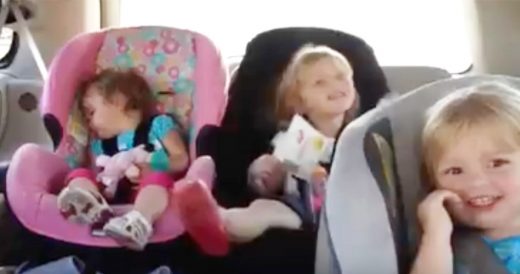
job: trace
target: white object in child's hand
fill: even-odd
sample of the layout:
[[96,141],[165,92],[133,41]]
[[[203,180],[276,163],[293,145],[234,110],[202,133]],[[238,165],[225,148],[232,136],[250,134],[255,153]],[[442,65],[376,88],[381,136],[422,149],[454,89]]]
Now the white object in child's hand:
[[289,172],[302,179],[310,181],[314,170],[320,161],[325,162],[330,161],[334,139],[327,137],[318,131],[301,116],[295,115],[292,119],[288,130],[277,134],[273,140],[274,150],[273,155],[278,158],[281,162],[285,164]]

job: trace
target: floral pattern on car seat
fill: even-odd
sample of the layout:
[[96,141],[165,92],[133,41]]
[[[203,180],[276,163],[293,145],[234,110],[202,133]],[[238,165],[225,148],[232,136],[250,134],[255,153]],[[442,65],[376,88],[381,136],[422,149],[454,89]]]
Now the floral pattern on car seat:
[[[190,119],[193,106],[192,98],[195,88],[194,74],[196,63],[193,35],[187,31],[161,27],[138,27],[134,28],[109,30],[99,51],[96,66],[96,72],[106,68],[127,69],[135,69],[146,78],[157,100],[157,112],[172,114],[189,134],[193,131],[191,126]],[[66,159],[70,167],[76,167],[82,163],[85,155],[81,152],[86,146],[88,142],[88,132],[75,103],[70,115],[65,136],[67,153]]]

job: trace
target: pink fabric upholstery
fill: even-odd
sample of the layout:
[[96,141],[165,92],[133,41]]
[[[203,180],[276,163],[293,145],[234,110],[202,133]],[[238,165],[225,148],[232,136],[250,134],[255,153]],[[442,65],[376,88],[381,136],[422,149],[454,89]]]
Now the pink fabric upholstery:
[[[209,39],[202,35],[195,33],[195,48],[198,59],[198,65],[202,68],[214,68],[221,67],[221,70],[216,70],[212,73],[207,73],[208,69],[202,69],[195,71],[195,78],[197,85],[197,91],[195,94],[195,106],[192,119],[194,119],[195,129],[197,133],[203,125],[211,124],[216,125],[220,124],[226,106],[227,96],[215,96],[223,86],[227,91],[227,78],[228,80],[227,70],[224,66],[213,43]],[[193,160],[195,155],[194,141],[191,150]]]
[[[62,158],[34,144],[26,144],[19,148],[13,157],[7,176],[7,197],[15,215],[25,227],[38,234],[76,244],[91,246],[112,247],[117,246],[115,242],[109,238],[92,237],[88,227],[78,225],[65,221],[56,206],[57,202],[55,192],[62,188],[69,168]],[[171,203],[165,213],[155,224],[155,233],[151,240],[152,243],[158,243],[173,239],[183,233],[184,229],[177,216],[173,203]],[[191,173],[191,178],[208,178],[206,170],[199,168],[200,175]],[[130,211],[130,206],[116,206],[114,210],[118,213],[124,213]]]
[[[88,228],[67,222],[59,213],[56,204],[56,195],[63,186],[69,168],[60,151],[66,149],[66,139],[61,139],[56,152],[50,152],[33,144],[27,144],[19,148],[13,157],[7,176],[7,197],[15,215],[26,228],[38,234],[70,243],[92,246],[109,247],[118,246],[112,239],[91,236]],[[57,118],[62,128],[66,127],[75,92],[80,81],[95,73],[96,54],[102,45],[107,29],[99,32],[78,35],[66,44],[53,60],[49,73],[49,78],[45,85],[42,97],[41,111],[43,115],[51,114]],[[226,100],[225,91],[227,83],[227,74],[218,52],[210,40],[200,34],[192,33],[197,57],[195,80],[196,88],[193,109],[194,136],[204,124],[218,125],[222,117]],[[155,224],[155,232],[151,240],[153,244],[173,239],[185,232],[171,202],[165,213]],[[201,167],[192,177],[208,178],[208,171]],[[127,212],[131,206],[115,207],[116,212]],[[190,154],[195,155],[194,147],[191,147]]]
[[[67,43],[58,53],[54,58],[49,69],[49,76],[43,88],[40,108],[42,115],[51,114],[57,118],[62,128],[66,127],[70,110],[72,106],[75,93],[80,82],[86,79],[95,72],[96,67],[95,65],[97,53],[101,46],[106,32],[93,32],[95,33],[82,34],[77,36]],[[65,143],[63,138],[57,149],[58,152],[64,149]]]

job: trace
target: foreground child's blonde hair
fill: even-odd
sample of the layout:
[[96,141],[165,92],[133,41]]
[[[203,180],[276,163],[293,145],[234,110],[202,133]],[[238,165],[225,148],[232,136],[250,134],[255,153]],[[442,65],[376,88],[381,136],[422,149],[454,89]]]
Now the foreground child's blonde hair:
[[[300,106],[301,102],[300,96],[298,92],[300,88],[300,75],[301,71],[308,67],[325,58],[331,58],[338,68],[350,68],[351,65],[344,55],[333,49],[326,46],[307,44],[298,50],[293,56],[289,64],[283,74],[277,91],[276,112],[279,121],[289,121]],[[346,112],[345,123],[347,123],[354,119],[359,108],[359,99],[356,91],[355,97],[355,101],[352,107]]]
[[447,149],[464,134],[486,134],[482,137],[492,137],[506,145],[512,148],[520,148],[520,91],[508,85],[498,82],[489,82],[456,91],[442,99],[428,110],[426,123],[422,133],[423,172],[432,187],[436,182],[436,171],[440,158]]

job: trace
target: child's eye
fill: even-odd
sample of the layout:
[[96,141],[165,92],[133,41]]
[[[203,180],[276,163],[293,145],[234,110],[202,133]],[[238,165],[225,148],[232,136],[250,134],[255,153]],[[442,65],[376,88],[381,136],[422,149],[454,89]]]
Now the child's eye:
[[510,163],[511,162],[505,159],[495,159],[491,161],[490,166],[490,167],[495,168],[501,167],[506,165]]
[[336,75],[336,79],[339,80],[343,81],[348,79],[347,75],[344,73],[339,73]]
[[89,109],[85,109],[84,112],[85,117],[88,119],[89,119],[93,116],[94,112],[93,110]]
[[444,174],[449,175],[458,175],[462,173],[462,168],[458,167],[453,167],[446,169],[444,172]]
[[324,80],[320,79],[318,80],[316,80],[314,84],[314,85],[319,86],[323,85],[325,82]]

